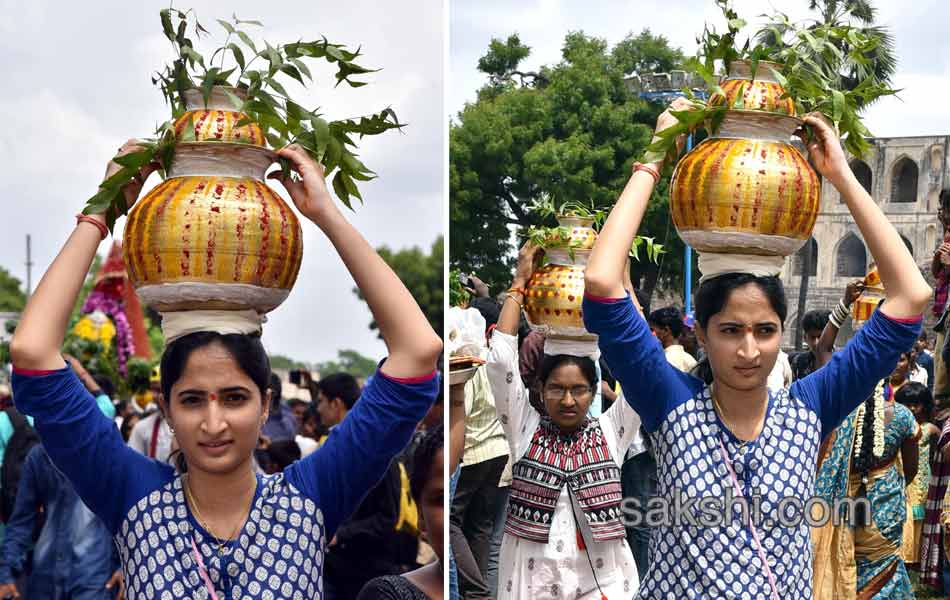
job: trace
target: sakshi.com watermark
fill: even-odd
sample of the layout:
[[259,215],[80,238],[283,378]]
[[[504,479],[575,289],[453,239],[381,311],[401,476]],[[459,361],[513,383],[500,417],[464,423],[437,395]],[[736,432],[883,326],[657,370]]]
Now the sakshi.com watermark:
[[[729,527],[733,525],[747,525],[750,521],[757,527],[770,528],[777,527],[794,528],[804,523],[811,527],[821,527],[831,522],[835,527],[843,524],[855,527],[867,526],[870,522],[871,504],[867,497],[843,498],[830,502],[820,497],[803,498],[797,497],[784,497],[775,502],[768,502],[760,495],[736,496],[732,489],[727,488],[721,496],[686,496],[678,489],[674,489],[669,497],[654,496],[645,502],[633,497],[624,498],[621,503],[622,519],[626,527]],[[763,504],[768,504],[770,511],[763,510]]]

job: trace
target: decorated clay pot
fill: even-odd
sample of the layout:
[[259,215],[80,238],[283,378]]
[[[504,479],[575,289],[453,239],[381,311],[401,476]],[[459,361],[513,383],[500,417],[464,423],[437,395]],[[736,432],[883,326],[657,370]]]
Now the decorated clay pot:
[[589,339],[597,339],[594,335],[587,332],[582,321],[582,303],[584,292],[584,272],[589,254],[589,250],[575,250],[573,254],[566,249],[551,249],[546,252],[547,263],[534,272],[527,286],[524,307],[529,324],[535,329],[541,330],[549,336]]
[[[176,138],[183,141],[214,141],[251,144],[261,146],[266,146],[262,130],[257,123],[249,123],[238,126],[241,121],[247,118],[246,114],[238,112],[234,100],[226,93],[229,92],[242,101],[247,97],[245,91],[239,88],[228,88],[221,86],[214,86],[211,91],[206,105],[201,91],[196,89],[186,90],[183,94],[185,99],[187,111],[175,121],[174,127]],[[190,127],[191,135],[185,135]]]
[[182,142],[177,145],[168,178],[139,201],[130,212],[124,230],[125,261],[129,277],[142,301],[160,312],[204,309],[232,310],[255,309],[261,314],[272,310],[286,298],[296,280],[302,257],[302,230],[294,211],[264,183],[265,171],[275,160],[275,154],[259,144],[216,142]]
[[861,294],[853,303],[851,308],[851,312],[855,328],[859,327],[870,318],[880,302],[886,298],[886,293],[879,275],[877,268],[875,266],[866,276],[864,280],[865,287]]
[[794,103],[791,97],[784,97],[785,90],[775,77],[772,70],[780,71],[780,64],[763,61],[758,61],[754,81],[750,61],[732,61],[729,66],[729,73],[720,85],[725,95],[715,94],[709,100],[710,105],[725,104],[731,108],[772,112],[794,116],[796,113]]
[[820,197],[820,180],[803,155],[790,142],[791,135],[801,123],[799,119],[785,115],[753,111],[728,111],[717,134],[705,140],[680,160],[674,172],[670,189],[670,204],[673,221],[682,239],[701,252],[786,256],[793,254],[809,239],[818,213]]
[[567,239],[560,238],[548,240],[553,245],[563,245],[572,248],[576,251],[588,251],[592,249],[596,238],[596,232],[593,228],[593,219],[572,216],[560,215],[557,220],[560,227],[567,232]]

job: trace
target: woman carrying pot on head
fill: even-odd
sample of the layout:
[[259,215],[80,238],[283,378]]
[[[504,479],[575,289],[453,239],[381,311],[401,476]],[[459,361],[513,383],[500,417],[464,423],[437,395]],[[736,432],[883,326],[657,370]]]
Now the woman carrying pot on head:
[[513,468],[504,535],[501,550],[497,597],[501,599],[607,598],[631,598],[639,587],[636,565],[627,540],[621,512],[621,467],[626,451],[640,427],[639,417],[622,397],[598,418],[590,418],[587,413],[600,382],[595,343],[590,341],[560,347],[573,354],[555,353],[549,339],[537,375],[537,386],[546,414],[540,415],[530,404],[520,373],[517,335],[525,288],[544,252],[529,243],[520,250],[514,281],[505,299],[497,327],[493,330],[486,368],[497,411],[509,443]]
[[[301,148],[291,145],[277,154],[290,160],[300,179],[280,179],[299,210],[330,239],[367,301],[390,353],[346,420],[335,429],[321,449],[275,475],[256,477],[251,457],[269,410],[269,362],[261,342],[259,323],[235,332],[236,325],[170,337],[161,361],[162,407],[181,451],[177,468],[151,460],[129,449],[59,354],[69,315],[103,235],[99,225],[81,219],[28,302],[11,346],[18,409],[32,416],[52,461],[72,481],[80,496],[116,536],[129,598],[317,598],[323,595],[322,571],[325,549],[337,526],[358,504],[403,447],[437,395],[439,382],[434,370],[442,344],[404,285],[339,211],[325,186],[323,167],[311,160]],[[124,190],[129,207],[134,203],[152,166]],[[110,162],[107,178],[120,167]],[[119,153],[135,150],[131,141]],[[91,215],[91,219],[103,223],[103,215]]]
[[[585,277],[584,319],[588,330],[599,335],[599,344],[610,368],[650,434],[657,459],[659,495],[673,502],[670,521],[652,531],[651,546],[654,561],[640,588],[642,598],[695,597],[812,598],[812,572],[808,522],[802,518],[803,503],[813,497],[816,457],[821,440],[874,391],[874,386],[891,372],[901,352],[911,347],[920,331],[921,316],[931,292],[894,228],[852,174],[835,133],[822,119],[810,116],[804,120],[814,133],[808,144],[811,160],[822,176],[839,190],[875,259],[889,296],[858,334],[821,369],[773,394],[765,385],[778,353],[787,308],[783,287],[777,276],[734,272],[704,279],[696,292],[696,334],[708,353],[694,374],[681,373],[669,366],[642,316],[636,312],[622,285],[623,265],[663,164],[637,166],[592,249]],[[745,497],[754,510],[744,511],[739,501],[723,509],[724,499]],[[658,118],[658,131],[676,122],[668,111]],[[672,110],[689,109],[688,101],[675,101]]]

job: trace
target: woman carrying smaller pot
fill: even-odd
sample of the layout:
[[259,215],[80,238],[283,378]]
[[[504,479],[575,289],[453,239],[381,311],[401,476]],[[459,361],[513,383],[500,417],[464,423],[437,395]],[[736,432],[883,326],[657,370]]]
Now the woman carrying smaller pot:
[[640,419],[626,401],[619,400],[598,418],[587,416],[599,379],[595,364],[597,352],[593,341],[586,353],[582,342],[560,347],[574,354],[552,354],[550,344],[538,370],[537,384],[546,414],[541,416],[531,405],[520,375],[517,333],[525,287],[544,253],[530,242],[520,250],[514,281],[505,299],[498,324],[492,334],[486,368],[497,411],[508,440],[513,463],[511,488],[500,558],[498,599],[632,598],[638,587],[638,575],[621,516],[621,465],[626,451],[639,429]]

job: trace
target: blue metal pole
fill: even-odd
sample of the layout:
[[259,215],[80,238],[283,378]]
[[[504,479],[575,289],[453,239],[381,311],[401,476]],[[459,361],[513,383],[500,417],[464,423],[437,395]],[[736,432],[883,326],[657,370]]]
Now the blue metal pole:
[[[692,315],[692,252],[691,247],[687,244],[684,253],[684,297],[685,315]],[[686,145],[687,152],[692,149],[693,137],[691,133],[687,138]]]

